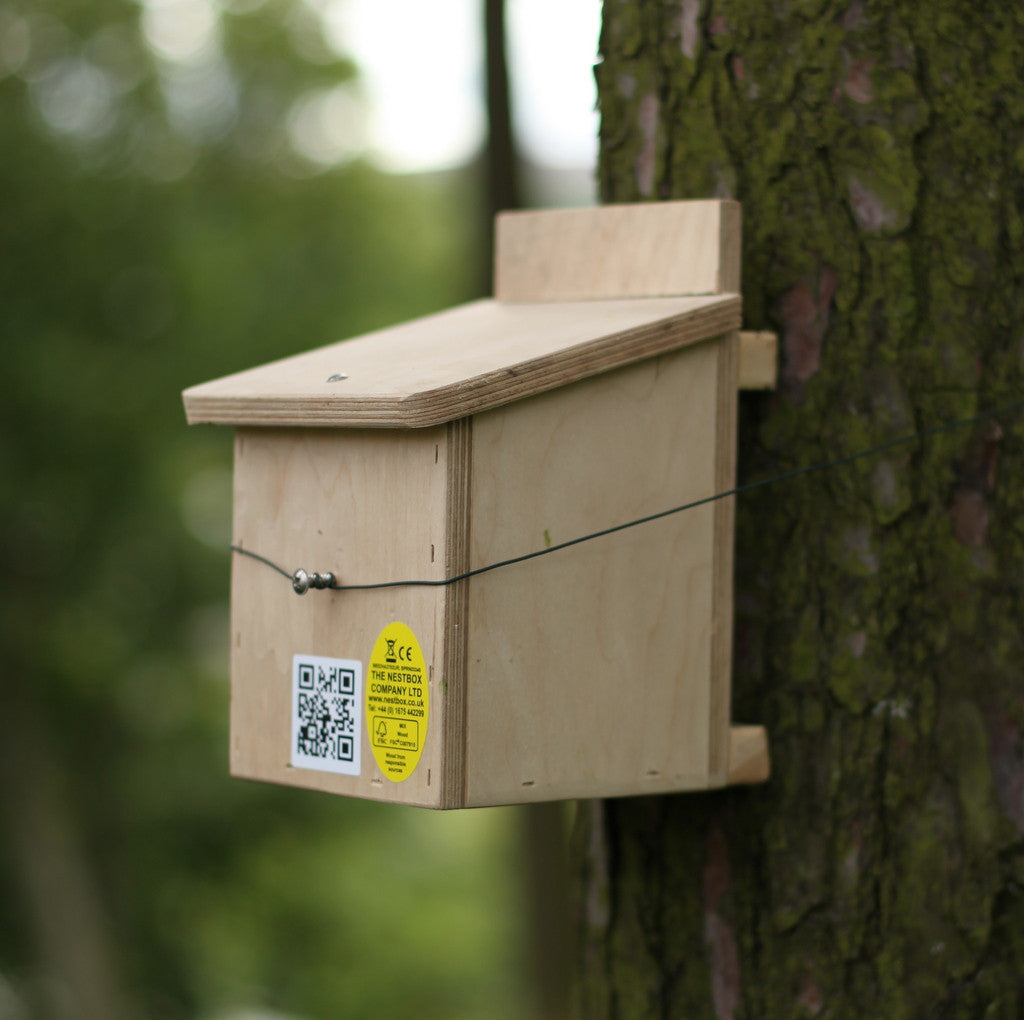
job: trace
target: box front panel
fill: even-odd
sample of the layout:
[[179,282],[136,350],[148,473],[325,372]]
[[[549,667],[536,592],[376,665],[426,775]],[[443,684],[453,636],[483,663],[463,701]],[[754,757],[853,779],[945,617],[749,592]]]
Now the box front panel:
[[[231,770],[236,775],[388,801],[440,807],[442,795],[442,731],[445,706],[441,670],[445,648],[445,588],[403,587],[364,591],[311,590],[299,597],[286,577],[254,558],[236,553],[232,571],[232,645]],[[341,585],[415,579],[440,579],[445,575],[447,472],[446,429],[412,432],[311,429],[240,429],[236,437],[234,543],[275,563],[286,571],[333,572]]]
[[[468,657],[468,803],[473,804],[652,792],[708,786],[711,748],[716,536],[715,504],[709,504],[471,579]],[[716,438],[720,342],[711,341],[473,418],[471,561],[474,567],[531,552],[713,494],[717,490]]]

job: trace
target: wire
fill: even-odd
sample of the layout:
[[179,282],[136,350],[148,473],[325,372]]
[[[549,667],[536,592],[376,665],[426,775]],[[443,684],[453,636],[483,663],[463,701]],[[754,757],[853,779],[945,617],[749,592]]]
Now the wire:
[[267,558],[263,556],[232,543],[229,548],[234,552],[250,557],[270,567],[285,577],[291,580],[293,576],[284,569]]
[[[1024,407],[1024,398],[1000,407],[902,436],[833,460],[805,466],[752,482],[739,485],[727,490],[540,549],[436,580],[405,580],[360,584],[330,584],[327,590],[346,591],[361,591],[403,587],[443,587],[499,569],[521,563],[571,547],[731,497],[804,475],[840,467],[914,441],[974,424]],[[291,581],[295,576],[261,555],[233,544],[230,549],[266,564]]]

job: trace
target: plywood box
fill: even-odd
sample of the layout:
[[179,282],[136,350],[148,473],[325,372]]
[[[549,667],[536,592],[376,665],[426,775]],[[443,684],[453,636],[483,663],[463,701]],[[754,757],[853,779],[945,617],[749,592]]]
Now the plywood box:
[[[502,216],[496,246],[496,297],[192,388],[184,394],[189,421],[232,424],[236,431],[232,634],[231,769],[237,775],[387,801],[441,808],[698,789],[766,778],[767,748],[763,729],[730,725],[733,509],[728,497],[629,527],[620,526],[728,490],[734,485],[736,394],[740,370],[739,209],[732,202],[683,202]],[[331,586],[296,595],[290,576],[295,569],[331,576]]]

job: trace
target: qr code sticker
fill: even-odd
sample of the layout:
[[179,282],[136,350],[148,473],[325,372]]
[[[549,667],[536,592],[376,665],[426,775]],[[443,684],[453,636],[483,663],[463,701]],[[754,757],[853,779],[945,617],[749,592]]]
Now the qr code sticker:
[[299,767],[356,776],[360,775],[362,680],[363,669],[361,661],[309,655],[294,655],[293,660],[291,765]]

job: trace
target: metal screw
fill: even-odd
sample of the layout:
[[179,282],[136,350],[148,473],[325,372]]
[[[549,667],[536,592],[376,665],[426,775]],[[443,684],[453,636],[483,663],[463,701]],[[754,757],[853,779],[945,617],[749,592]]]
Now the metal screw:
[[334,587],[335,577],[332,572],[326,572],[322,574],[316,572],[308,573],[299,567],[292,576],[292,586],[297,595],[303,595],[311,588],[321,590]]

